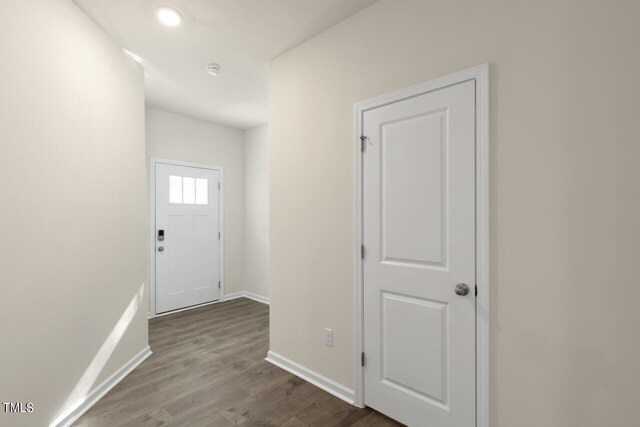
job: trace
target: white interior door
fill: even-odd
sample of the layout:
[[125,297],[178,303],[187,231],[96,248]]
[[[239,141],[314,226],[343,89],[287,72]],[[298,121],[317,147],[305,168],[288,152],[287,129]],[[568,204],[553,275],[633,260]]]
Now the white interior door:
[[468,81],[366,111],[363,116],[363,135],[367,137],[363,158],[363,232],[365,249],[364,272],[364,296],[365,404],[411,426],[475,427],[475,85],[475,81]]
[[220,298],[220,279],[219,174],[216,170],[156,163],[156,216],[155,220],[156,268],[156,314],[217,300]]

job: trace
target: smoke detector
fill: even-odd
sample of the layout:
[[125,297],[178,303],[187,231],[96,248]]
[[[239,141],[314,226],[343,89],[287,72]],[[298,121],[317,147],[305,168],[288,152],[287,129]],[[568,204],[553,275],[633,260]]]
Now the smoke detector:
[[214,76],[214,77],[219,75],[221,68],[219,64],[215,63],[209,63],[205,68],[205,69],[209,75]]

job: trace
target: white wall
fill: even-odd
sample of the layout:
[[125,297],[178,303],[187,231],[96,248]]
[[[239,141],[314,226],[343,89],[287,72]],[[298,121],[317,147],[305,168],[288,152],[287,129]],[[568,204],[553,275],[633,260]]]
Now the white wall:
[[268,212],[268,159],[267,155],[268,131],[267,124],[244,131],[245,190],[245,256],[244,261],[245,265],[244,290],[265,297],[269,297],[269,291],[267,278],[269,245]]
[[[491,63],[491,159],[492,357],[491,391],[493,427],[637,425],[640,414],[637,386],[640,381],[640,349],[637,298],[640,227],[638,118],[640,114],[639,1],[553,0],[381,0],[360,13],[274,60],[270,66],[270,117],[269,130],[271,349],[348,387],[353,387],[354,176],[353,103],[487,62]],[[334,329],[334,348],[322,346],[322,326]]]
[[244,290],[244,215],[245,211],[244,178],[244,154],[243,131],[236,129],[149,107],[146,110],[146,144],[147,162],[152,157],[224,166],[224,232],[225,236],[224,258],[225,290],[227,294]]
[[2,238],[0,248],[0,367],[0,402],[33,402],[33,414],[7,414],[0,408],[0,425],[23,426],[46,426],[148,345],[145,287],[146,263],[146,232],[144,154],[144,100],[142,71],[75,4],[67,0],[25,0],[4,2],[0,20],[0,94],[0,181]]

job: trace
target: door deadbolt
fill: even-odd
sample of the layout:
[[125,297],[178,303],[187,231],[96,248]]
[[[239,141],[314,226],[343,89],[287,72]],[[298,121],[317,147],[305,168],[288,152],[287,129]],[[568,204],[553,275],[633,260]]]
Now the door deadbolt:
[[163,246],[159,246],[158,249],[159,252],[163,252],[164,251],[164,247]]

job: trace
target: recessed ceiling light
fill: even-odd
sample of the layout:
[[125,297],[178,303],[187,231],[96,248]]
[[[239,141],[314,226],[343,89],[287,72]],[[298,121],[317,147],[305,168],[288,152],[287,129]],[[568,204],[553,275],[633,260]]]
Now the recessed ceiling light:
[[221,68],[219,64],[213,63],[209,63],[205,68],[208,74],[209,74],[214,77],[219,75]]
[[181,24],[183,18],[181,14],[175,9],[165,6],[161,6],[156,9],[156,15],[159,21],[163,24],[167,26],[173,27],[177,26]]

